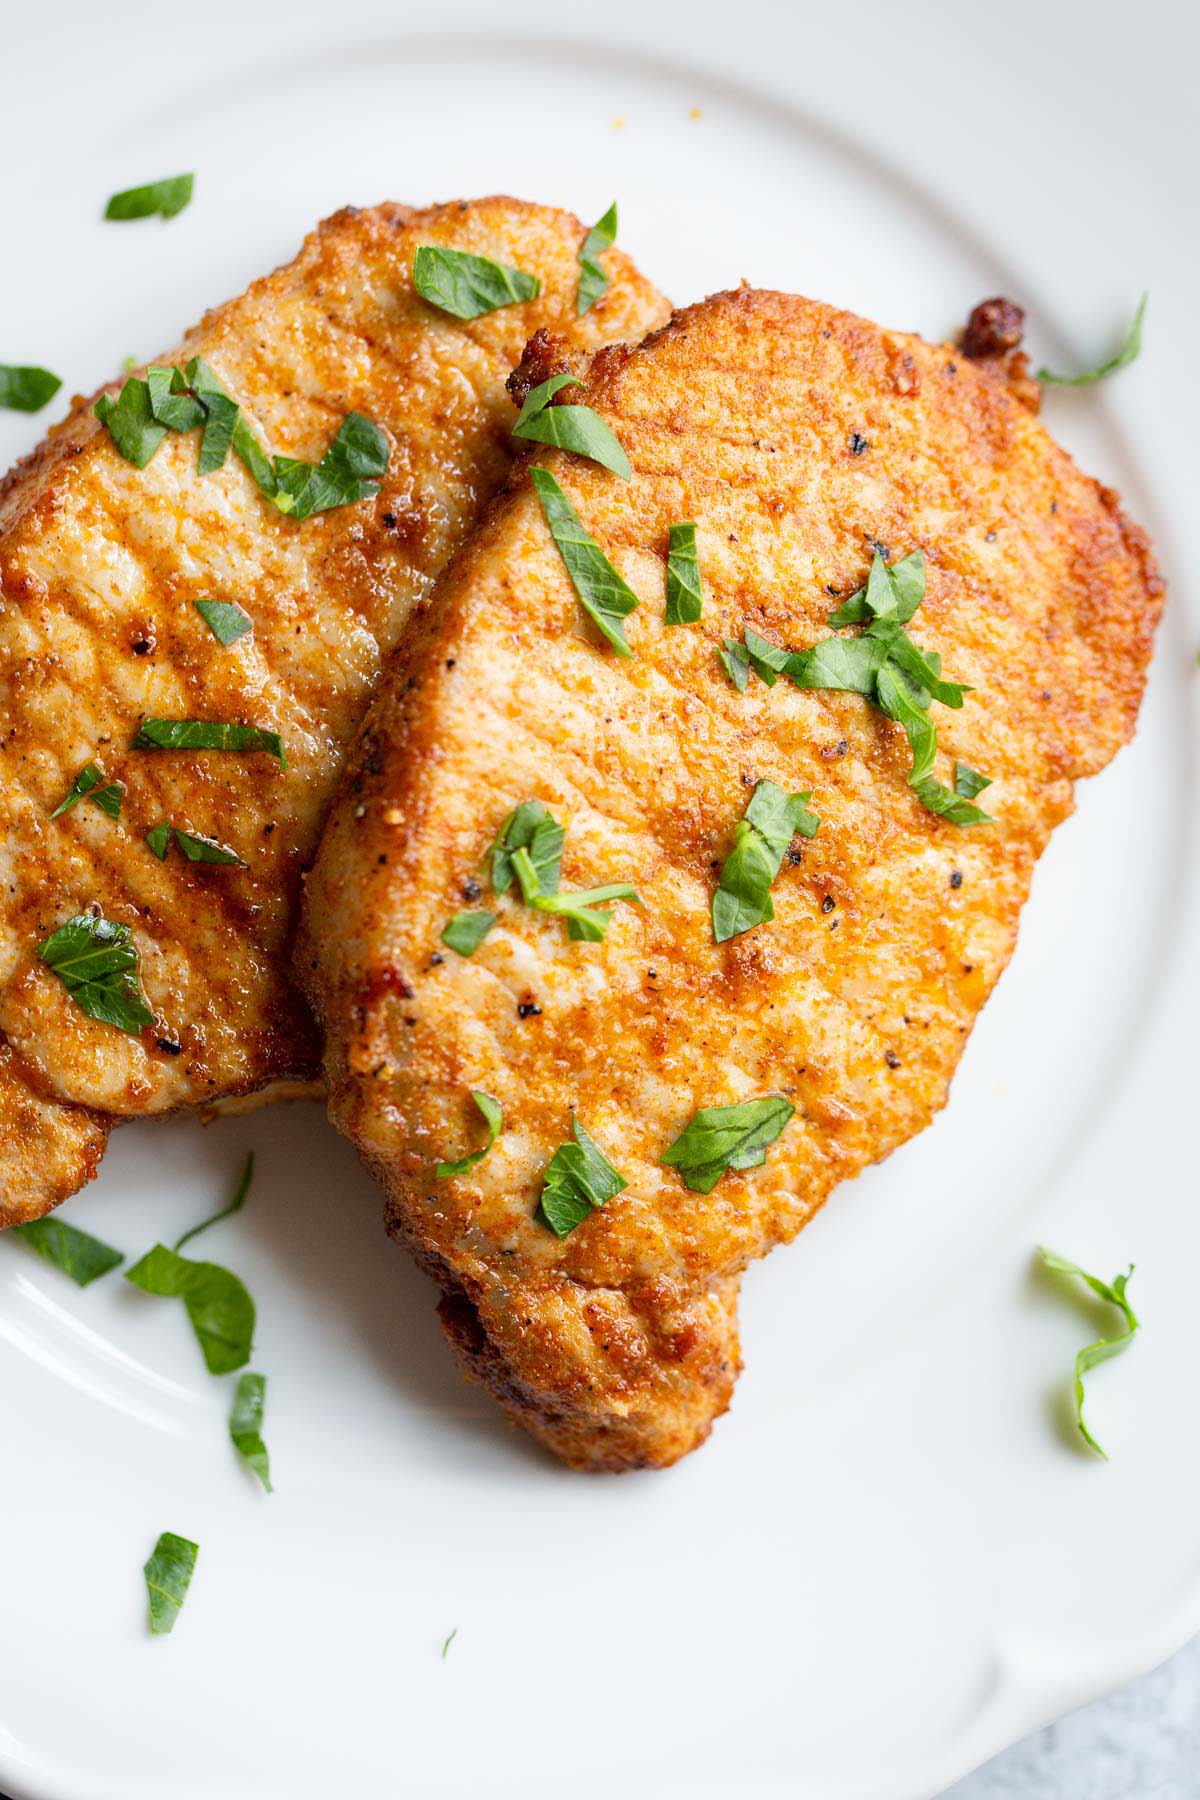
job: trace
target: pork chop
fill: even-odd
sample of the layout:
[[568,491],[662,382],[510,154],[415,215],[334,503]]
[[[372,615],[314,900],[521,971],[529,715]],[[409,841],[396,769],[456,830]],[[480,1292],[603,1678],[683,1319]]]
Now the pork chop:
[[[308,883],[298,969],[324,1026],[331,1113],[389,1189],[388,1224],[444,1286],[443,1321],[463,1361],[519,1423],[577,1468],[666,1465],[700,1441],[728,1399],[737,1361],[733,1306],[738,1271],[800,1230],[835,1187],[921,1130],[942,1105],[973,1021],[1009,958],[1036,859],[1072,805],[1072,783],[1101,769],[1133,732],[1162,591],[1145,539],[1001,382],[948,346],[928,344],[801,298],[741,289],[682,312],[640,347],[601,350],[580,397],[612,427],[634,466],[631,483],[564,450],[538,451],[494,504],[389,669],[350,765]],[[694,520],[703,600],[698,622],[665,586],[670,527]],[[553,517],[577,570],[589,538],[616,569],[588,619],[549,524]],[[570,891],[623,884],[637,895],[602,900],[608,930],[571,925]],[[470,955],[442,941],[447,922],[464,909],[496,918]],[[923,774],[900,721],[937,723],[937,753]],[[490,1135],[473,1090],[503,1107],[498,1141],[477,1161]],[[538,807],[565,829],[559,886],[554,835],[536,837]]]
[[[184,371],[164,393],[182,421],[199,402],[184,389],[188,363],[198,356],[236,403],[262,451],[320,462],[353,414],[369,439],[338,452],[333,509],[302,514],[331,492],[310,487],[302,507],[280,477],[287,515],[234,453],[212,472],[198,473],[198,430],[167,430],[144,468],[126,459],[87,401],[0,486],[0,1113],[0,1225],[38,1216],[94,1174],[111,1125],[317,1075],[320,1055],[312,1021],[289,976],[288,950],[300,872],[311,854],[340,763],[388,652],[511,464],[514,408],[504,383],[530,335],[553,328],[568,351],[641,334],[667,317],[667,305],[618,249],[600,256],[609,286],[577,317],[583,227],[570,214],[501,197],[414,210],[394,205],[340,212],[310,235],[296,260],[209,315],[160,366]],[[522,275],[484,316],[461,318],[417,293],[411,269],[419,246],[488,259]],[[80,949],[136,958],[121,1027],[84,1009]],[[275,734],[235,748],[165,748],[159,721],[197,721]],[[89,763],[125,791],[117,818],[88,795],[51,817]],[[441,259],[434,272],[458,313],[463,266]],[[72,918],[75,940],[39,953]],[[107,970],[100,987],[121,989],[121,970]],[[96,944],[95,914],[112,941]]]

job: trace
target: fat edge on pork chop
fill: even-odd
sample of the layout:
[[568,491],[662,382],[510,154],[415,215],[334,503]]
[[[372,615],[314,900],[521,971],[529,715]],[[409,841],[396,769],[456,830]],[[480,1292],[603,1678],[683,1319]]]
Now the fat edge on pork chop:
[[[531,334],[552,330],[566,353],[641,334],[667,317],[668,306],[619,249],[601,255],[610,284],[582,317],[575,316],[584,226],[569,213],[501,197],[414,210],[396,205],[344,210],[316,229],[295,260],[208,315],[160,367],[203,357],[268,452],[319,461],[351,412],[371,420],[386,440],[387,467],[373,495],[301,520],[284,516],[233,453],[213,473],[197,473],[199,431],[168,431],[145,468],[124,459],[87,400],[0,487],[0,1055],[0,1226],[39,1216],[94,1175],[113,1122],[212,1102],[319,1072],[314,1026],[287,973],[296,890],[337,771],[389,649],[511,464],[514,406],[504,382]],[[150,1024],[128,1032],[89,1016],[38,950],[69,919],[95,912],[129,934]],[[537,278],[537,295],[469,320],[450,315],[417,294],[410,272],[422,244],[482,257]],[[231,723],[279,733],[286,768],[267,751],[133,749],[132,742],[146,718]],[[242,863],[190,861],[173,836],[161,861],[144,840],[156,826],[214,840]],[[59,817],[51,816],[89,763],[123,793],[117,819],[86,795]],[[252,626],[224,644],[196,605],[233,602]]]
[[[1099,771],[1133,732],[1162,591],[1145,539],[998,379],[960,355],[804,299],[743,288],[682,312],[639,348],[605,349],[593,361],[584,398],[612,425],[634,464],[632,483],[558,450],[522,466],[440,583],[431,608],[392,664],[354,752],[308,883],[297,967],[324,1025],[331,1113],[389,1190],[388,1225],[443,1285],[442,1321],[464,1367],[550,1449],[578,1468],[666,1465],[704,1439],[737,1374],[736,1287],[740,1269],[801,1229],[833,1188],[922,1129],[942,1104],[971,1025],[1011,954],[1036,858],[1072,804],[1072,782]],[[940,736],[934,773],[949,788],[956,761],[987,776],[988,823],[957,825],[927,809],[906,779],[913,762],[903,729],[862,693],[727,678],[716,652],[751,629],[780,650],[801,651],[834,634],[828,615],[864,585],[876,553],[890,565],[919,550],[927,581],[911,638],[969,689],[960,708],[931,703]],[[774,919],[716,944],[711,899],[758,782],[809,795],[818,833],[792,842],[771,885]],[[603,941],[571,941],[565,918],[526,902],[521,883],[492,882],[490,849],[514,807],[539,800],[565,829],[561,891],[628,882],[640,901],[617,900]],[[584,616],[531,479],[534,465],[550,471],[639,603],[623,622],[631,655],[621,657]],[[663,1157],[698,1112],[769,1095],[793,1109],[776,1140],[696,1193]],[[563,1238],[546,1221],[547,1170],[576,1120],[627,1185],[593,1184]],[[695,624],[667,623],[663,591],[671,525],[695,520],[704,609]],[[456,1175],[438,1177],[437,1165],[486,1146],[474,1089],[501,1103],[504,1125],[491,1152]],[[441,942],[448,918],[472,905],[497,921],[469,957]]]

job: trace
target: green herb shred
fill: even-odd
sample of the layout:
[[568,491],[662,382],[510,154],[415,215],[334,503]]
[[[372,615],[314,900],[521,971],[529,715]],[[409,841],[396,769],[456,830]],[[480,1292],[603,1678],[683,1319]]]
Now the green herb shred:
[[572,1113],[573,1142],[564,1143],[555,1151],[545,1171],[539,1209],[542,1220],[561,1238],[565,1237],[591,1214],[626,1188],[627,1183]]
[[1122,1317],[1121,1326],[1112,1337],[1101,1339],[1082,1348],[1075,1357],[1074,1390],[1076,1421],[1081,1435],[1089,1448],[1106,1461],[1107,1454],[1089,1429],[1084,1416],[1084,1376],[1097,1365],[1122,1353],[1128,1348],[1139,1328],[1139,1322],[1127,1298],[1127,1284],[1134,1271],[1132,1263],[1126,1273],[1116,1275],[1111,1283],[1105,1283],[1076,1264],[1044,1247],[1039,1247],[1039,1255],[1043,1265],[1051,1272],[1081,1281],[1097,1297],[1117,1309]]
[[576,315],[581,318],[610,286],[610,280],[597,258],[614,245],[618,230],[618,210],[615,200],[587,234],[579,252],[580,270],[576,306]]
[[459,319],[470,320],[504,307],[537,297],[542,288],[538,278],[483,257],[439,246],[427,245],[417,249],[413,264],[413,284],[419,294],[432,305]]
[[39,946],[39,959],[57,974],[73,999],[88,1016],[134,1035],[153,1023],[153,1016],[143,997],[138,980],[139,960],[129,926],[88,912],[71,917]]
[[552,400],[566,386],[582,386],[577,377],[558,372],[530,391],[512,428],[513,436],[564,449],[593,461],[628,481],[632,478],[632,468],[627,455],[611,427],[590,407],[583,405],[553,405]]
[[683,625],[698,622],[702,614],[702,587],[696,539],[696,525],[694,521],[684,521],[668,526],[668,558],[667,562],[665,620],[666,624]]
[[41,1257],[80,1287],[86,1287],[124,1262],[124,1254],[57,1216],[52,1216],[9,1227],[9,1234],[25,1243]]
[[808,808],[809,792],[790,795],[770,780],[759,781],[742,820],[736,825],[733,847],[725,860],[711,905],[714,942],[722,943],[774,918],[770,890],[796,833],[812,838],[818,830],[819,820]]
[[108,221],[129,221],[158,216],[165,220],[175,217],[191,202],[194,189],[194,173],[185,173],[120,191],[111,196],[106,205],[104,216]]
[[727,1169],[742,1170],[760,1166],[766,1161],[766,1148],[777,1139],[794,1113],[793,1105],[778,1094],[725,1106],[700,1109],[661,1158],[662,1163],[678,1168],[686,1187],[693,1192],[710,1193]]
[[501,1132],[503,1117],[501,1103],[482,1090],[471,1089],[471,1098],[484,1120],[487,1130],[486,1140],[482,1147],[455,1161],[439,1162],[435,1170],[436,1179],[445,1179],[466,1174],[486,1157],[494,1146]]
[[148,1595],[150,1631],[155,1635],[164,1635],[172,1631],[184,1603],[194,1572],[198,1555],[198,1545],[192,1541],[168,1532],[160,1535],[154,1549],[143,1570]]
[[582,607],[616,652],[626,658],[633,654],[624,633],[624,619],[637,608],[638,599],[585,528],[571,501],[549,471],[537,466],[529,472],[546,520]]
[[1142,293],[1127,335],[1117,351],[1110,357],[1091,369],[1072,376],[1056,374],[1045,368],[1038,369],[1035,379],[1043,383],[1062,386],[1090,385],[1131,364],[1141,354],[1143,326],[1149,293]]
[[0,408],[28,413],[38,412],[54,397],[61,387],[61,379],[46,369],[35,365],[20,365],[0,364]]

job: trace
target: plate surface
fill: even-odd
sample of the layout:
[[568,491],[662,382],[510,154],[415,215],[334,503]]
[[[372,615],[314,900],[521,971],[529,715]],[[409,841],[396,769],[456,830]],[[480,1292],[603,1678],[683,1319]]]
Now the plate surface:
[[[1196,502],[1195,244],[1174,213],[1199,173],[1187,129],[1196,24],[1149,3],[1132,38],[1116,8],[1016,4],[997,22],[945,5],[782,8],[611,4],[593,21],[529,0],[502,11],[460,4],[441,19],[372,0],[337,18],[324,6],[88,7],[68,2],[21,27],[29,82],[0,115],[7,265],[0,291],[0,358],[48,364],[78,390],[171,343],[201,311],[292,253],[306,228],[339,205],[510,191],[596,216],[618,196],[624,244],[678,303],[746,279],[815,295],[937,338],[986,293],[1012,292],[1031,308],[1034,353],[1084,367],[1120,333],[1141,287],[1153,290],[1144,359],[1110,386],[1047,400],[1047,422],[1152,530],[1174,588],[1137,741],[1081,799],[1038,872],[1016,959],[974,1034],[949,1108],[926,1135],[837,1195],[798,1243],[746,1277],[743,1379],[709,1446],[670,1474],[585,1479],[552,1466],[459,1379],[439,1336],[429,1286],[380,1235],[378,1193],[314,1106],[119,1132],[98,1180],[64,1215],[135,1255],[212,1210],[251,1145],[260,1170],[249,1206],[205,1241],[254,1291],[277,1491],[268,1499],[237,1464],[224,1433],[230,1387],[206,1377],[183,1317],[112,1279],[80,1294],[13,1240],[0,1240],[0,1783],[18,1800],[379,1800],[395,1795],[560,1794],[805,1796],[805,1800],[923,1800],[1015,1736],[1149,1666],[1200,1626],[1200,1451],[1188,1427],[1200,1358],[1192,1322],[1200,1233],[1190,1161],[1200,929],[1196,900],[1195,596],[1185,551]],[[1039,1239],[1108,1275],[1134,1258],[1142,1340],[1094,1382],[1091,1415],[1113,1462],[1086,1460],[1061,1429],[1062,1385],[1089,1323],[1029,1276]],[[193,1593],[172,1639],[146,1636],[140,1565],[164,1528],[201,1542]],[[112,190],[193,167],[195,204],[171,225],[103,226],[99,211]],[[0,460],[28,450],[61,403],[36,422],[0,413]]]

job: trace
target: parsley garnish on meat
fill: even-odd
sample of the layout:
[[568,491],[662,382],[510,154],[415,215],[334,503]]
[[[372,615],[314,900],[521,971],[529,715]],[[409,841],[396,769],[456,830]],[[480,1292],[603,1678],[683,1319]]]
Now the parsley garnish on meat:
[[586,529],[573,505],[550,471],[536,466],[529,472],[547,522],[583,609],[619,655],[627,658],[633,654],[624,633],[624,619],[636,609],[639,600]]
[[552,405],[553,398],[566,386],[582,386],[582,381],[568,373],[560,372],[550,377],[530,391],[512,428],[512,436],[535,441],[570,451],[597,463],[627,481],[631,479],[632,469],[627,455],[612,429],[591,407],[576,404]]
[[953,790],[932,775],[938,734],[928,710],[934,701],[958,710],[969,688],[942,677],[940,655],[917,646],[905,628],[925,596],[924,558],[917,551],[888,568],[876,551],[867,584],[828,616],[834,629],[861,623],[866,629],[856,638],[827,637],[803,652],[786,652],[747,628],[744,645],[728,640],[718,653],[734,685],[744,692],[751,668],[771,687],[782,673],[801,688],[848,691],[868,697],[905,730],[913,758],[908,780],[917,798],[929,810],[960,826],[991,822],[990,816],[971,802],[990,781],[959,764]]
[[609,278],[598,260],[600,254],[612,247],[618,231],[617,205],[614,201],[587,234],[579,252],[580,270],[576,306],[576,315],[582,317],[610,286]]
[[201,720],[145,718],[132,742],[131,748],[146,750],[218,750],[236,752],[264,751],[276,759],[282,769],[288,766],[279,733],[239,723]]
[[564,830],[539,800],[523,803],[506,818],[491,853],[493,887],[501,894],[517,879],[524,901],[540,911],[565,917],[571,941],[603,941],[612,916],[602,903],[620,898],[640,904],[635,888],[624,882],[587,890],[559,892]]
[[795,1111],[793,1105],[780,1095],[771,1095],[731,1105],[706,1108],[698,1111],[660,1159],[665,1165],[677,1167],[686,1187],[693,1192],[710,1193],[726,1169],[742,1170],[760,1166],[766,1161],[766,1149],[780,1135]]
[[125,791],[123,785],[117,782],[107,783],[103,772],[93,760],[81,767],[69,792],[50,815],[53,820],[72,810],[87,795],[111,820],[119,818]]
[[500,1103],[484,1091],[471,1089],[471,1096],[487,1127],[486,1140],[482,1147],[454,1161],[442,1161],[437,1164],[434,1175],[439,1179],[446,1179],[467,1173],[488,1155],[499,1137],[502,1127],[502,1109]]
[[666,579],[665,623],[679,625],[696,623],[702,613],[702,587],[696,539],[696,525],[694,521],[681,521],[668,527],[668,555]]
[[185,173],[120,191],[109,198],[103,218],[110,221],[129,221],[158,216],[165,220],[175,217],[191,202],[194,189],[194,173]]
[[626,1182],[572,1113],[573,1140],[558,1147],[546,1168],[540,1202],[540,1216],[560,1238],[565,1237],[593,1212],[626,1188]]
[[224,467],[230,449],[240,459],[264,495],[282,512],[298,521],[375,495],[389,462],[389,445],[379,426],[355,411],[345,417],[324,457],[316,464],[286,456],[268,457],[243,416],[240,407],[202,357],[194,357],[184,368],[150,367],[145,377],[130,376],[116,396],[102,395],[93,407],[120,453],[138,468],[145,468],[171,430],[181,432],[202,429],[197,468],[202,476]]
[[809,792],[790,795],[772,781],[759,781],[743,817],[736,826],[734,843],[722,867],[711,905],[714,942],[721,943],[775,917],[770,889],[796,832],[810,838],[816,834],[820,820],[808,810]]
[[61,979],[69,994],[89,1017],[135,1035],[153,1022],[153,1016],[142,995],[138,979],[139,957],[128,925],[89,913],[72,916],[39,946],[39,959]]
[[253,629],[253,622],[249,615],[238,603],[204,599],[194,601],[195,609],[222,645],[226,648]]
[[537,297],[541,290],[540,280],[519,269],[502,265],[488,258],[435,245],[423,245],[417,249],[412,266],[413,285],[422,298],[442,311],[462,320],[471,320],[501,308]]

